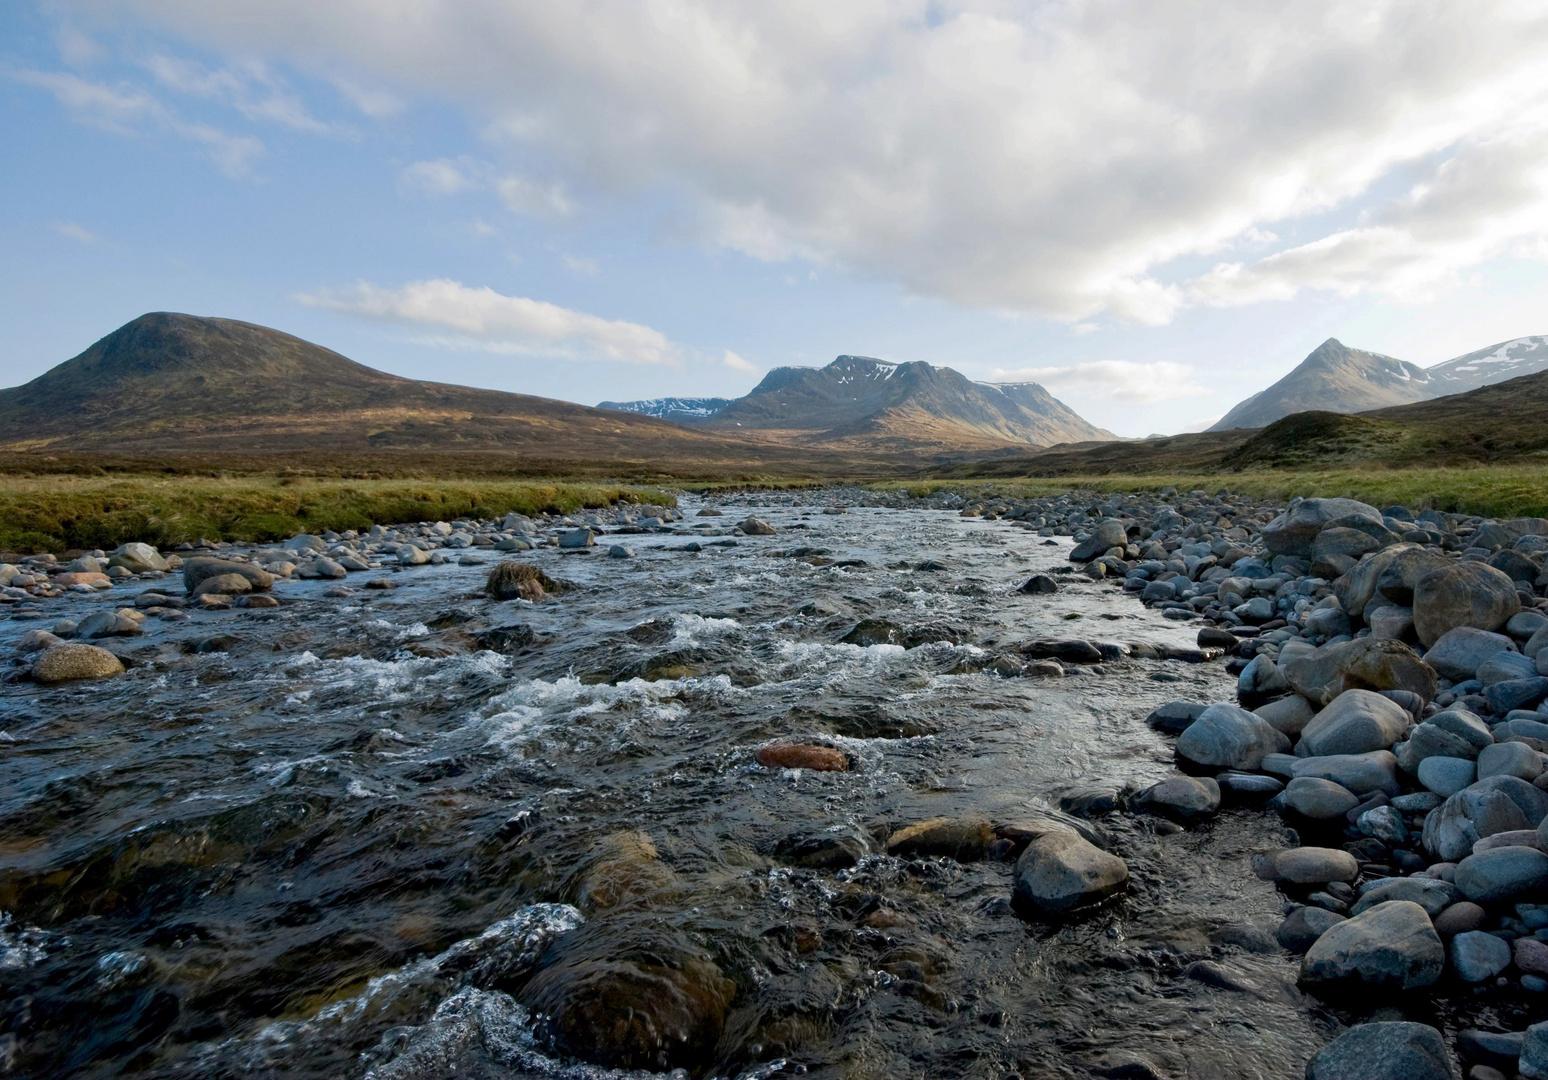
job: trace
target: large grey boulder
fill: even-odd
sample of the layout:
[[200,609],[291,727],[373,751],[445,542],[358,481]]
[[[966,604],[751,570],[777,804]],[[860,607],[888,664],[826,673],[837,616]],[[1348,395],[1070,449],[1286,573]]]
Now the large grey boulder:
[[1522,1046],[1517,1067],[1519,1074],[1529,1080],[1548,1080],[1548,1022],[1541,1022],[1528,1027]]
[[1395,749],[1399,767],[1404,771],[1412,775],[1417,773],[1419,767],[1425,760],[1436,757],[1464,758],[1470,761],[1476,757],[1479,749],[1460,736],[1432,723],[1417,724],[1409,733],[1408,739]]
[[206,579],[232,574],[240,576],[247,580],[251,589],[266,590],[272,586],[275,578],[266,571],[249,563],[211,558],[195,558],[184,561],[182,569],[185,590],[192,595]]
[[1476,762],[1466,758],[1436,756],[1426,758],[1419,763],[1416,777],[1426,789],[1444,798],[1457,794],[1476,781]]
[[1461,1080],[1461,1074],[1440,1032],[1429,1025],[1403,1021],[1386,1021],[1360,1024],[1351,1027],[1312,1056],[1306,1067],[1306,1080]]
[[1311,989],[1338,988],[1343,989],[1370,988],[1406,990],[1432,985],[1440,978],[1445,965],[1445,951],[1426,911],[1416,903],[1401,900],[1382,903],[1329,929],[1312,946],[1302,961],[1300,982]]
[[1483,779],[1495,776],[1513,776],[1529,781],[1535,780],[1544,770],[1542,755],[1525,744],[1518,742],[1504,742],[1484,748],[1480,753],[1477,760],[1478,778]]
[[1346,917],[1322,908],[1309,905],[1297,908],[1284,920],[1276,934],[1276,940],[1284,949],[1304,954],[1318,938],[1336,923],[1344,921]]
[[1370,528],[1386,531],[1380,512],[1375,508],[1352,499],[1336,498],[1308,498],[1301,501],[1263,527],[1262,533],[1263,541],[1270,552],[1305,557],[1311,556],[1317,536],[1335,521],[1345,524],[1361,523]]
[[1260,717],[1243,709],[1224,703],[1209,706],[1180,736],[1176,745],[1176,753],[1185,760],[1201,766],[1251,771],[1257,770],[1266,754],[1286,751],[1291,747],[1288,737],[1276,730]]
[[1359,898],[1350,910],[1350,915],[1358,915],[1380,903],[1401,900],[1417,903],[1433,918],[1447,907],[1463,898],[1461,891],[1452,883],[1438,879],[1422,877],[1400,877],[1372,880],[1361,888]]
[[1087,539],[1078,543],[1072,550],[1069,556],[1070,561],[1089,561],[1097,558],[1112,548],[1123,548],[1127,543],[1127,536],[1124,524],[1116,519],[1105,519],[1100,522]]
[[1359,803],[1360,799],[1346,788],[1332,781],[1310,777],[1293,778],[1286,786],[1283,795],[1283,803],[1288,809],[1314,820],[1333,820],[1342,818]]
[[1504,682],[1535,677],[1537,673],[1537,665],[1534,659],[1511,649],[1498,652],[1479,665],[1475,677],[1486,687]]
[[1457,862],[1470,855],[1476,842],[1485,836],[1532,827],[1525,814],[1506,793],[1474,785],[1449,797],[1441,806],[1427,815],[1423,829],[1423,845],[1441,862]]
[[1548,883],[1548,854],[1534,847],[1510,846],[1489,849],[1469,855],[1458,863],[1455,874],[1455,884],[1467,899],[1482,904],[1512,901],[1539,894]]
[[1413,604],[1416,630],[1421,642],[1427,647],[1432,646],[1446,632],[1459,626],[1470,626],[1494,632],[1520,611],[1520,601],[1511,579],[1501,571],[1479,562],[1457,561],[1446,567],[1433,570],[1420,579],[1415,587]]
[[1336,849],[1315,847],[1297,847],[1262,853],[1252,856],[1252,869],[1261,880],[1292,883],[1297,885],[1324,884],[1335,881],[1353,882],[1359,875],[1359,864],[1350,853]]
[[1496,791],[1505,795],[1515,803],[1527,820],[1528,827],[1534,828],[1548,816],[1548,794],[1531,783],[1514,776],[1493,776],[1480,779],[1473,786],[1474,790]]
[[1545,647],[1548,647],[1548,625],[1535,631],[1522,647],[1521,651],[1525,654],[1534,658],[1538,658]]
[[136,574],[154,571],[165,571],[169,569],[168,561],[151,545],[141,542],[131,542],[119,546],[108,560],[108,567],[121,566]]
[[1390,561],[1377,580],[1376,593],[1390,603],[1412,608],[1417,582],[1428,573],[1452,565],[1453,560],[1446,555],[1420,547],[1413,547],[1400,552]]
[[1435,672],[1405,642],[1367,637],[1327,645],[1309,655],[1299,657],[1281,665],[1290,687],[1318,706],[1325,706],[1348,690],[1406,690],[1414,693],[1427,702],[1434,697],[1437,679]]
[[1128,881],[1128,868],[1122,859],[1098,848],[1073,831],[1048,832],[1030,844],[1017,861],[1014,874],[1014,893],[1018,904],[1032,913],[1061,914],[1098,902],[1124,889]]
[[1361,797],[1379,791],[1391,797],[1400,794],[1401,788],[1397,776],[1397,759],[1390,751],[1375,751],[1361,754],[1299,758],[1290,768],[1291,777],[1312,777],[1329,780],[1339,784]]
[[1132,801],[1135,809],[1168,817],[1174,820],[1185,822],[1209,817],[1218,811],[1221,801],[1221,787],[1215,779],[1178,776],[1160,782],[1138,793]]
[[1389,749],[1405,735],[1411,723],[1409,712],[1393,701],[1371,691],[1354,689],[1343,692],[1313,718],[1303,730],[1296,752],[1298,756],[1309,757],[1362,753]]
[[1377,594],[1377,585],[1383,573],[1399,555],[1408,550],[1424,550],[1417,544],[1396,544],[1364,557],[1349,571],[1333,583],[1334,594],[1345,612],[1356,613],[1365,611]]
[[1457,626],[1443,633],[1425,653],[1424,658],[1442,677],[1458,682],[1475,677],[1480,665],[1501,651],[1516,651],[1514,642],[1507,636],[1469,626]]
[[1317,711],[1308,700],[1299,694],[1292,693],[1269,702],[1252,710],[1277,730],[1288,736],[1298,736]]
[[1469,931],[1455,935],[1451,940],[1449,952],[1453,970],[1462,981],[1475,984],[1491,979],[1511,964],[1512,952],[1510,944],[1491,934],[1480,931]]

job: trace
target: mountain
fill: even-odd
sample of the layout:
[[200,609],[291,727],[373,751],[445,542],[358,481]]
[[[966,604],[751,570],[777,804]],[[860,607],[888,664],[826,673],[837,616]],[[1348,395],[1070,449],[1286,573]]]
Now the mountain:
[[1526,375],[1548,370],[1548,336],[1528,336],[1492,345],[1425,369],[1440,394],[1459,393]]
[[693,398],[668,397],[626,402],[603,401],[596,405],[598,409],[631,413],[659,418],[678,423],[689,423],[707,419],[725,408],[732,400],[724,398]]
[[995,384],[973,382],[956,371],[919,362],[895,364],[868,357],[844,355],[823,368],[783,367],[774,369],[746,396],[736,400],[697,425],[710,430],[777,433],[808,445],[848,445],[852,444],[1003,447],[1009,444],[1047,445],[1057,443],[1117,439],[1113,434],[1090,424],[1035,383]]
[[1242,401],[1209,430],[1214,431],[1261,427],[1298,412],[1319,411],[1348,414],[1395,406],[1457,394],[1548,369],[1548,336],[1530,336],[1499,343],[1427,368],[1369,352],[1350,349],[1331,338],[1316,349],[1295,370],[1265,390]]
[[1314,410],[1350,413],[1419,401],[1435,396],[1426,370],[1398,359],[1345,346],[1332,337],[1315,349],[1300,365],[1276,383],[1239,403],[1208,430],[1219,431],[1243,428],[1259,428],[1290,414]]
[[407,379],[381,372],[289,334],[241,321],[153,312],[136,319],[23,386],[0,390],[0,448],[15,450],[114,449],[253,452],[361,451],[366,450],[503,451],[546,458],[646,460],[735,458],[741,447],[707,432],[690,431],[656,418],[600,410],[540,397]]

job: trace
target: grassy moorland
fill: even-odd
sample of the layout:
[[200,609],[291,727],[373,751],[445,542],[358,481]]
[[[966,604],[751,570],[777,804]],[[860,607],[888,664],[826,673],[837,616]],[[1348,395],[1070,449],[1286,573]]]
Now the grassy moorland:
[[93,476],[0,474],[0,550],[19,553],[112,547],[136,539],[165,547],[197,539],[255,541],[279,540],[301,532],[368,528],[372,525],[548,511],[567,513],[620,500],[674,505],[673,496],[648,488],[596,482],[390,479],[339,480],[280,476]]
[[1472,466],[1398,467],[1368,465],[1320,469],[1259,469],[1236,472],[1223,470],[1153,473],[1068,474],[1052,477],[942,478],[907,482],[889,481],[877,486],[901,489],[920,495],[945,489],[980,495],[1037,496],[1080,490],[1099,492],[1156,491],[1172,486],[1184,491],[1201,489],[1213,492],[1225,486],[1234,491],[1269,499],[1287,499],[1295,496],[1350,497],[1379,506],[1399,504],[1416,509],[1428,508],[1493,517],[1548,516],[1548,464],[1501,464]]

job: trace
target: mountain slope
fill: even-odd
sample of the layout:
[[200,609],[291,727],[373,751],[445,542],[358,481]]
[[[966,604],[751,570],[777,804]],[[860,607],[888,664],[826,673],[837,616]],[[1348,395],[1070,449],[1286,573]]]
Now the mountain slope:
[[1371,352],[1349,348],[1331,337],[1306,357],[1302,363],[1276,383],[1239,403],[1208,430],[1215,431],[1262,427],[1292,413],[1316,410],[1350,413],[1420,401],[1435,396],[1429,373],[1413,364]]
[[1459,393],[1526,375],[1548,370],[1548,336],[1528,336],[1492,345],[1425,369],[1439,396]]
[[1114,435],[1092,425],[1035,384],[976,384],[956,371],[919,362],[894,364],[872,358],[844,355],[822,368],[783,367],[772,370],[748,395],[733,402],[701,424],[712,431],[780,432],[811,445],[838,445],[871,441],[883,445],[920,444],[1002,446],[1016,443],[1033,445],[1115,439]]
[[650,454],[662,449],[703,455],[726,452],[726,441],[648,417],[610,412],[538,397],[406,379],[369,368],[332,351],[275,330],[240,321],[153,312],[136,319],[23,386],[0,390],[0,447],[18,449],[102,447],[326,450],[371,448],[495,449],[545,453]]
[[624,402],[602,401],[596,407],[603,410],[625,412],[654,417],[678,423],[690,423],[707,419],[725,408],[733,399],[694,397],[666,397],[653,399]]

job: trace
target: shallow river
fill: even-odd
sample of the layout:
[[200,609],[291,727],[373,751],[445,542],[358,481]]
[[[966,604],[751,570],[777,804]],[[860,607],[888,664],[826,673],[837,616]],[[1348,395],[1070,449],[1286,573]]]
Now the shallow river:
[[[1113,814],[1102,823],[1134,875],[1128,896],[1097,913],[1057,925],[1026,923],[1010,909],[1012,864],[869,856],[848,870],[790,868],[771,855],[790,836],[845,837],[875,853],[890,830],[933,816],[981,815],[1000,825],[1054,807],[1071,788],[1153,780],[1172,772],[1170,744],[1142,721],[1163,700],[1228,700],[1234,686],[1221,665],[1133,659],[1044,680],[962,672],[1032,636],[1192,645],[1193,634],[1108,585],[1073,577],[1054,597],[1016,593],[1030,573],[1063,563],[1071,541],[947,512],[787,505],[759,510],[780,532],[686,553],[684,535],[629,535],[636,560],[542,550],[523,557],[578,587],[540,605],[482,599],[483,566],[420,567],[393,575],[400,588],[328,599],[322,582],[279,583],[282,608],[197,613],[125,643],[139,663],[120,679],[47,689],[26,682],[0,686],[0,1071],[34,1076],[597,1077],[621,1075],[546,1052],[525,1010],[490,980],[465,974],[490,943],[541,946],[574,922],[579,868],[620,833],[648,833],[664,885],[649,901],[589,914],[577,949],[598,953],[660,939],[702,948],[731,985],[724,1031],[702,1075],[860,1078],[1054,1076],[1296,1077],[1335,1019],[1294,989],[1295,961],[1271,943],[1282,898],[1247,867],[1253,847],[1284,843],[1283,829],[1259,812],[1237,808],[1188,833]],[[816,737],[843,748],[856,764],[848,773],[760,769],[752,754],[774,737]],[[861,617],[956,638],[910,648],[837,643]],[[1198,959],[1217,961],[1232,986],[1182,973]],[[111,601],[87,596],[50,609],[76,615]],[[6,622],[0,646],[40,623]],[[481,635],[517,623],[534,634]]]

